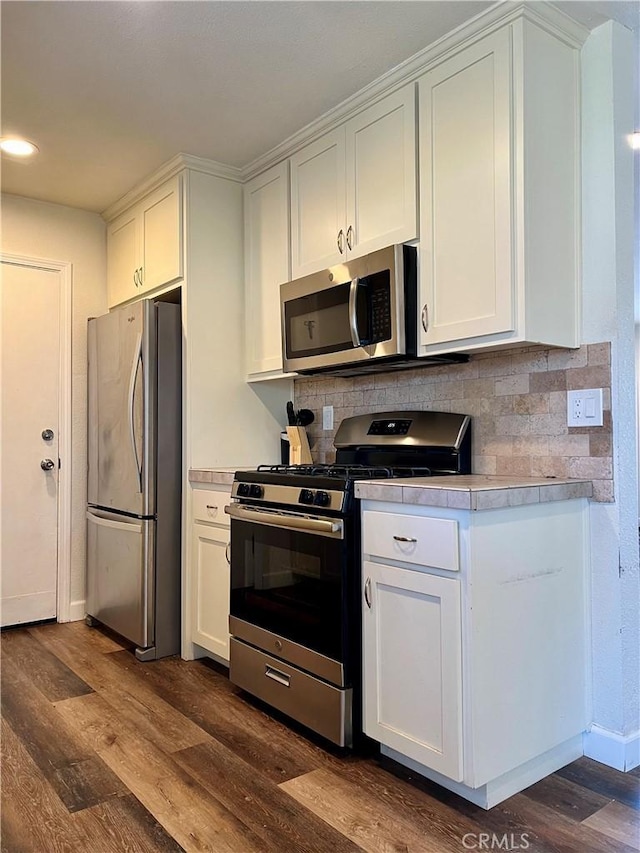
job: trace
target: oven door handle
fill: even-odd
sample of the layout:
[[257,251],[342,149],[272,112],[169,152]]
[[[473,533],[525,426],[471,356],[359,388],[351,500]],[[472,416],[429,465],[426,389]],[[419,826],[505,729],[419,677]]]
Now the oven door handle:
[[313,533],[317,533],[335,536],[337,538],[343,538],[343,524],[342,520],[311,518],[306,516],[289,514],[274,510],[253,509],[239,504],[225,505],[225,512],[233,519],[251,522],[288,529],[300,530]]

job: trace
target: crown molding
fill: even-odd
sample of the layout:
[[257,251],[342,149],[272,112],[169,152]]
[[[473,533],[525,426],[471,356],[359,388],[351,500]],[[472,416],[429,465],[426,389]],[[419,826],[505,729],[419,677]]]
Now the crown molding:
[[263,155],[243,167],[241,171],[243,181],[249,180],[335,128],[359,112],[405,85],[415,82],[418,78],[445,59],[464,49],[471,42],[523,17],[531,21],[578,50],[590,31],[545,0],[526,1],[500,0],[493,5],[407,59],[342,102]]
[[106,222],[110,222],[123,212],[139,201],[167,180],[186,169],[237,182],[243,182],[242,172],[239,168],[192,155],[181,153],[173,157],[144,179],[125,195],[102,212],[102,217]]
[[575,49],[579,49],[589,35],[589,30],[545,0],[500,0],[493,5],[407,59],[304,127],[275,147],[241,168],[236,167],[188,154],[180,153],[161,166],[119,200],[103,211],[102,216],[108,223],[167,180],[184,169],[188,169],[228,180],[244,183],[282,161],[363,110],[402,87],[415,81],[426,72],[478,39],[522,18],[530,21]]

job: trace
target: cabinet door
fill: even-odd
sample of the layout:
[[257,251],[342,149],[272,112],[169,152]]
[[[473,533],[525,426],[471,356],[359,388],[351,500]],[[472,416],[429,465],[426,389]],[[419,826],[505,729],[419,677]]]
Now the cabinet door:
[[137,272],[139,265],[139,244],[138,221],[134,210],[130,210],[120,216],[108,225],[107,236],[107,270],[108,300],[109,308],[135,297],[139,291]]
[[288,162],[283,162],[252,180],[244,188],[245,256],[245,297],[247,374],[255,374],[282,371],[282,350],[279,287],[290,279],[289,246],[289,207]]
[[141,224],[142,254],[140,265],[142,269],[142,290],[147,291],[172,282],[182,277],[182,202],[180,176],[175,176],[150,194],[138,207]]
[[364,565],[363,628],[364,730],[367,735],[455,781],[462,780],[461,637],[460,584],[457,580],[365,561]]
[[412,83],[363,112],[346,124],[346,227],[347,255],[356,257],[392,244],[417,239],[416,131],[415,84]]
[[514,278],[512,267],[511,167],[512,147],[510,104],[510,31],[506,29],[478,42],[427,73],[419,81],[420,143],[420,253],[422,322],[420,326],[421,344],[425,346],[510,331],[515,328]]
[[230,540],[230,528],[209,526],[202,524],[193,524],[192,616],[192,641],[228,663],[229,657],[229,632],[228,628],[230,585],[230,567],[227,559]]
[[339,128],[306,147],[291,158],[291,230],[292,278],[297,278],[326,268],[344,259],[346,250],[345,219],[345,128]]

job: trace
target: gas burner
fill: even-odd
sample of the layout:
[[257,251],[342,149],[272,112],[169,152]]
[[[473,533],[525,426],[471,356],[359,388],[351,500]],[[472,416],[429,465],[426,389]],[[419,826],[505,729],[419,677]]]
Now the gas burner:
[[361,464],[337,464],[293,465],[260,465],[256,471],[295,476],[324,477],[347,480],[364,479],[387,479],[405,477],[427,477],[432,475],[431,469],[427,467],[399,466],[369,466]]

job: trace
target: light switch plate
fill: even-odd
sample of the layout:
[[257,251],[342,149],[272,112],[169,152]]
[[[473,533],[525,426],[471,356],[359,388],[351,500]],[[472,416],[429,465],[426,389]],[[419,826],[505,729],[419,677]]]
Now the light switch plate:
[[323,406],[322,415],[323,413],[323,430],[332,430],[334,423],[334,406]]
[[603,389],[584,389],[567,391],[567,426],[575,427],[603,426]]

